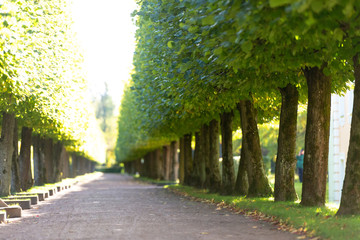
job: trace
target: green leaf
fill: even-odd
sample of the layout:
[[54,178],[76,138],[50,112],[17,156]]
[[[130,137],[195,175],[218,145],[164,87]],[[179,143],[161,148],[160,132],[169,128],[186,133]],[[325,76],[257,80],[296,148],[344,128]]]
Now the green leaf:
[[217,48],[214,50],[214,54],[219,55],[221,55],[223,51],[223,48],[222,47],[218,47],[220,48]]
[[169,48],[173,48],[173,42],[175,41],[168,41],[167,45]]
[[184,28],[188,26],[184,23],[181,23],[179,24],[180,28]]
[[296,1],[294,0],[269,0],[270,6],[271,7],[273,8],[282,6],[293,3],[294,2]]
[[342,30],[340,28],[336,28],[334,31],[334,38],[339,41],[342,41],[343,39],[343,34],[344,34]]
[[314,12],[318,13],[325,8],[325,5],[323,1],[321,0],[314,0],[312,1],[311,2],[311,8]]
[[248,53],[252,50],[253,46],[252,42],[251,41],[247,41],[245,42],[241,45],[241,49],[246,53]]
[[213,25],[215,23],[214,16],[212,15],[210,15],[206,17],[201,20],[202,24],[202,25],[206,26],[207,25]]
[[329,68],[327,67],[326,66],[323,70],[323,72],[326,76],[330,76],[331,74],[331,72]]

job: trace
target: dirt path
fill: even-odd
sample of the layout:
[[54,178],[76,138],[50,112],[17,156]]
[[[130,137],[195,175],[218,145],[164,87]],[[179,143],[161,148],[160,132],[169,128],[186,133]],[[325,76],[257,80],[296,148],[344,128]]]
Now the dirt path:
[[71,191],[60,193],[30,210],[24,210],[24,217],[8,224],[0,224],[0,239],[100,239],[169,240],[202,239],[211,240],[234,239],[265,239],[270,240],[297,239],[296,235],[279,231],[272,225],[262,222],[255,221],[240,215],[233,214],[226,210],[216,210],[216,206],[190,201],[159,187],[151,185],[137,183],[130,177],[113,174],[105,174],[93,181],[73,187]]

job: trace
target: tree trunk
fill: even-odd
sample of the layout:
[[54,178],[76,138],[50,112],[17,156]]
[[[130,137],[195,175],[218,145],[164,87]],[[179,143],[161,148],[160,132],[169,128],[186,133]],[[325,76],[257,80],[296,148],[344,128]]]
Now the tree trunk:
[[11,182],[11,178],[12,174],[11,171],[13,151],[14,150],[13,143],[14,132],[15,118],[14,114],[7,113],[3,112],[3,119],[1,131],[0,146],[0,196],[5,196],[10,195]]
[[[63,179],[68,178],[70,177],[70,171],[69,158],[69,154],[66,150],[65,147],[63,147],[61,159],[62,164],[62,168],[61,170],[63,174],[62,175]],[[91,168],[93,168],[92,166]]]
[[172,164],[170,174],[170,180],[172,181],[176,181],[178,178],[178,164],[179,166],[178,159],[178,145],[179,145],[177,141],[172,141],[170,145],[170,160]]
[[185,135],[184,136],[184,156],[185,170],[184,179],[184,183],[188,185],[191,185],[192,180],[191,176],[192,172],[193,159],[192,158],[192,150],[191,146],[192,136],[191,134],[187,134]]
[[184,150],[184,137],[181,137],[179,146],[180,144],[179,150],[180,148],[179,163],[179,178],[180,184],[184,184],[185,167]]
[[13,145],[14,151],[13,149],[12,164],[12,173],[11,188],[11,192],[19,192],[21,191],[20,178],[20,171],[19,160],[18,141],[18,128],[17,121],[15,118],[14,128]]
[[71,163],[70,167],[71,177],[74,178],[77,176],[78,176],[78,170],[77,165],[78,167],[78,161],[77,157],[75,153],[72,153],[71,156]]
[[79,175],[84,175],[85,173],[85,165],[86,159],[82,156],[81,155],[78,159],[79,169]]
[[54,144],[53,153],[53,182],[58,182],[62,180],[62,174],[61,170],[62,168],[61,157],[63,149],[63,144],[59,141]]
[[164,146],[163,147],[162,153],[163,165],[163,172],[164,180],[170,180],[170,174],[172,163],[171,164],[170,151],[170,146],[168,145]]
[[297,196],[294,185],[294,177],[296,161],[295,154],[296,156],[296,139],[297,117],[298,100],[299,96],[297,89],[294,85],[289,84],[285,87],[280,89],[282,97],[282,102],[280,120],[278,142],[278,147],[275,172],[275,189],[274,193],[275,201],[293,201],[297,200]]
[[208,188],[210,185],[210,178],[211,180],[210,171],[211,173],[210,166],[210,154],[209,156],[210,150],[210,145],[209,130],[209,126],[208,124],[204,124],[201,128],[201,142],[203,155],[203,159],[205,167],[204,172],[204,178],[205,178],[203,186],[204,188]]
[[21,143],[19,160],[20,166],[20,180],[21,188],[24,192],[25,191],[29,189],[33,186],[33,182],[31,168],[31,156],[32,134],[32,128],[22,127],[21,136]]
[[244,163],[246,167],[248,179],[249,188],[248,189],[248,196],[253,197],[268,196],[272,194],[272,190],[270,186],[264,170],[263,163],[260,141],[257,125],[257,116],[256,111],[251,100],[244,100],[245,110],[245,116],[241,114],[242,119],[242,125],[243,143],[245,143],[245,149],[241,149],[244,151]]
[[219,149],[220,144],[219,139],[219,122],[216,120],[212,120],[209,125],[209,156],[208,154],[209,160],[209,183],[208,187],[211,192],[219,192],[221,188],[221,177],[219,165],[219,158],[220,154]]
[[164,179],[163,170],[163,159],[161,155],[162,155],[161,148],[154,150],[154,154],[155,170],[155,179]]
[[34,172],[34,177],[35,185],[40,186],[44,184],[45,182],[45,172],[44,163],[43,140],[41,140],[40,136],[36,135],[35,134],[32,138],[33,148],[33,152]]
[[311,68],[307,68],[303,71],[306,78],[308,87],[308,99],[307,122],[305,137],[305,146],[304,167],[303,182],[302,199],[301,204],[305,206],[324,206],[325,202],[326,186],[328,163],[329,140],[330,120],[331,94],[331,81],[330,77],[324,75],[322,69],[315,67]]
[[235,193],[242,196],[246,196],[248,193],[249,187],[249,183],[247,171],[250,159],[249,158],[249,150],[246,141],[245,132],[247,128],[248,123],[247,122],[245,101],[240,101],[237,105],[238,110],[240,114],[241,125],[242,135],[242,143],[240,160],[239,164],[237,177],[235,187]]
[[193,171],[192,176],[193,182],[192,180],[192,185],[199,188],[203,188],[206,179],[205,168],[205,163],[203,147],[202,140],[203,142],[203,137],[200,132],[196,132],[195,135],[195,148],[193,164]]
[[228,112],[221,115],[221,124],[222,146],[222,185],[221,194],[230,195],[234,193],[235,175],[233,158],[232,147],[232,132],[233,112]]
[[125,173],[130,174],[131,174],[131,162],[126,162],[124,163]]
[[135,174],[140,174],[142,171],[141,159],[138,159],[134,161],[135,165]]
[[149,159],[149,178],[154,179],[154,170],[157,170],[154,167],[154,152],[152,152],[154,151],[150,152],[148,157]]
[[360,101],[360,67],[358,53],[353,57],[354,73],[355,79],[354,100],[351,125],[350,140],[348,151],[346,166],[346,172],[344,181],[343,185],[341,201],[339,211],[338,209],[337,215],[360,215],[360,156]]
[[53,156],[53,140],[49,138],[45,138],[47,139],[44,139],[44,153],[45,171],[45,183],[52,183],[54,182],[53,171],[54,173]]
[[151,176],[151,154],[150,152],[148,153],[144,156],[144,177],[150,178]]

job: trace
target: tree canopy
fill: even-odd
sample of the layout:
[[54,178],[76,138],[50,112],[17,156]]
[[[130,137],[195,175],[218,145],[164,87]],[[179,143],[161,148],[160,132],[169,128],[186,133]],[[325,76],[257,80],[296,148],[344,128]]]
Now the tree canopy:
[[83,60],[75,34],[72,29],[72,22],[70,8],[70,1],[54,1],[46,0],[44,1],[6,1],[0,5],[2,19],[0,27],[0,86],[0,110],[14,113],[20,125],[33,128],[35,133],[66,143],[72,151],[83,151],[90,156],[91,149],[84,149],[84,139],[89,131],[96,132],[95,125],[90,124],[93,115],[88,107],[89,103],[87,97],[86,82],[82,64]]

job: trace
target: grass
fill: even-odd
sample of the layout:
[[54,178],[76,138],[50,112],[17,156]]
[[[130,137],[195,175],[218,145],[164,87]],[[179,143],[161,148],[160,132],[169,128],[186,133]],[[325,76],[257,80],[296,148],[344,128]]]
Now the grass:
[[[297,194],[299,199],[301,199],[302,193],[302,184],[299,180],[297,175],[295,175],[295,180],[294,184],[295,190]],[[275,181],[275,176],[274,174],[270,174],[269,176],[268,174],[268,179],[270,184],[272,188],[273,189],[274,189]],[[325,198],[327,203],[329,198],[329,194],[328,189],[329,189],[328,184],[327,182],[326,190],[327,189]]]
[[138,176],[140,175],[135,175],[133,176],[135,180],[139,180],[145,182],[158,185],[171,185],[176,184],[176,181],[164,180],[155,180],[150,178],[142,177]]
[[360,216],[339,217],[335,216],[337,208],[325,207],[303,207],[297,202],[274,202],[272,198],[250,198],[234,196],[223,196],[216,194],[210,194],[205,190],[201,190],[186,186],[177,185],[167,187],[170,189],[186,196],[190,196],[210,202],[218,204],[218,206],[229,207],[244,214],[252,216],[258,219],[267,220],[278,224],[280,228],[284,228],[292,232],[299,232],[306,233],[309,237],[318,236],[325,239],[360,239]]
[[31,199],[29,198],[19,198],[15,197],[15,198],[10,197],[7,197],[3,198],[3,200],[11,202],[12,201],[31,201]]

